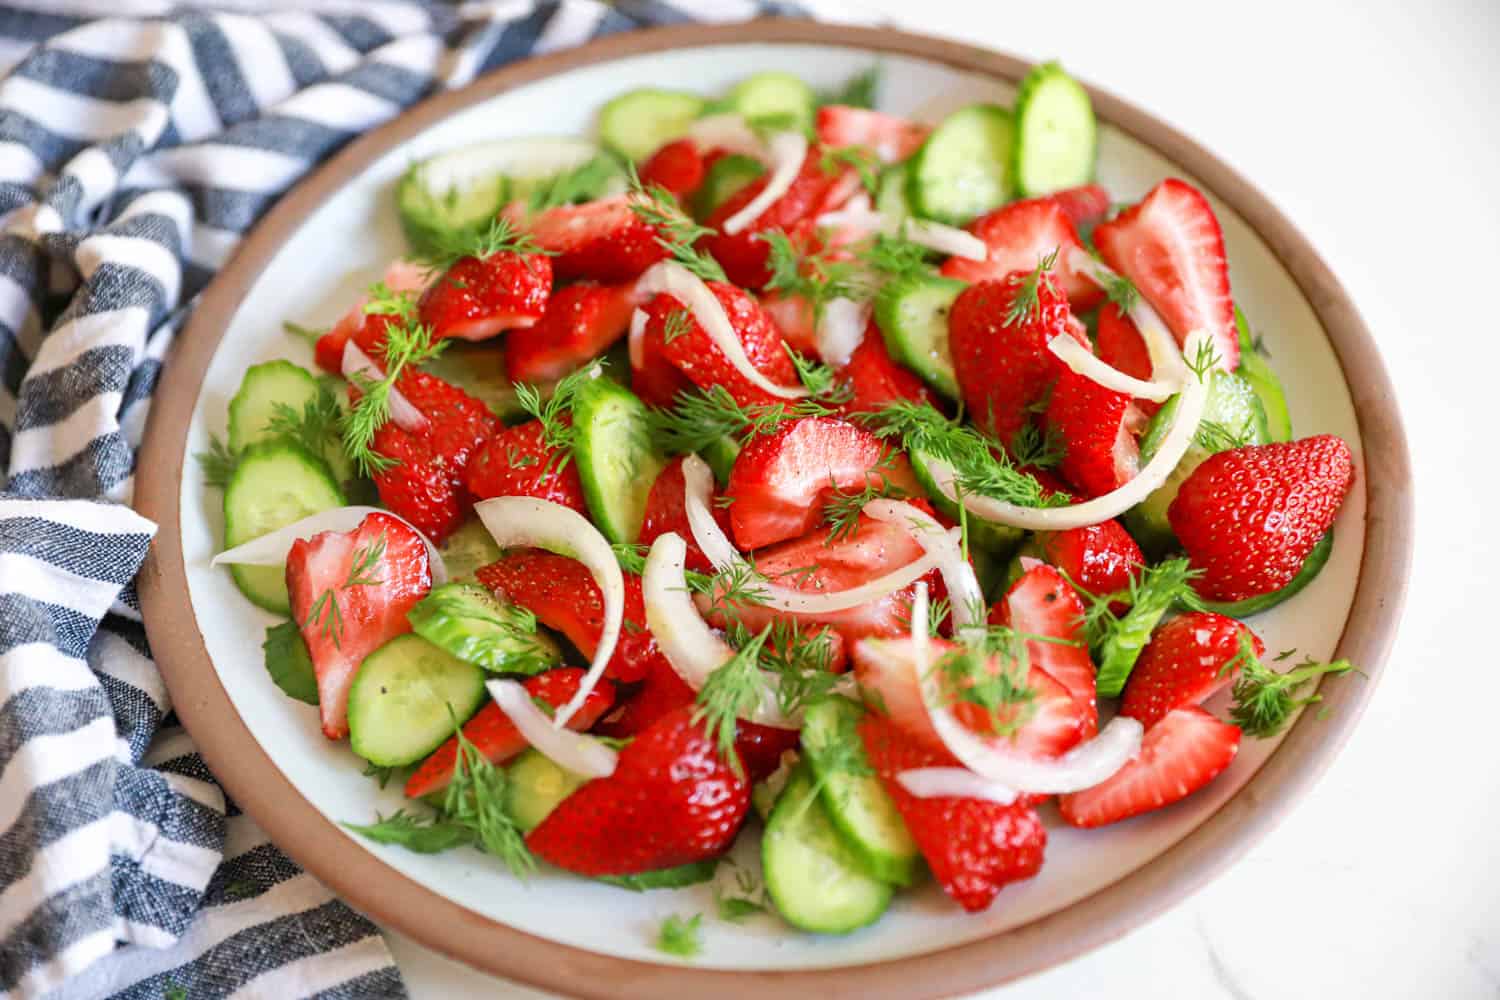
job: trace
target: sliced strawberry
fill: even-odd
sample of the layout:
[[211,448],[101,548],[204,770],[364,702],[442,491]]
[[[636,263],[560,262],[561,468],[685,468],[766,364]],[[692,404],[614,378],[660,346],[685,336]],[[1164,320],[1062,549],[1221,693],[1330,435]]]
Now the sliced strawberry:
[[1181,180],[1170,178],[1161,182],[1138,204],[1094,229],[1093,240],[1106,264],[1130,279],[1144,298],[1158,311],[1181,345],[1192,330],[1204,329],[1212,336],[1222,369],[1232,371],[1238,366],[1239,350],[1225,249],[1219,222],[1205,196]]
[[[637,542],[649,546],[658,536],[671,532],[677,533],[686,543],[686,568],[703,572],[713,572],[714,568],[699,547],[688,521],[685,508],[685,479],[682,469],[684,457],[676,457],[667,464],[654,482],[648,495],[642,527]],[[722,529],[729,530],[728,512],[718,502],[711,502],[710,509]],[[718,491],[714,489],[711,500],[718,501]]]
[[[342,359],[347,341],[366,324],[365,305],[368,299],[362,295],[360,300],[345,313],[329,331],[320,337],[315,346],[315,362],[321,369],[336,375],[342,375]],[[401,258],[390,263],[381,280],[392,293],[420,293],[432,278],[432,271],[424,265]]]
[[1240,728],[1221,722],[1199,707],[1174,709],[1147,731],[1138,755],[1102,784],[1058,798],[1061,815],[1069,824],[1081,827],[1097,827],[1139,815],[1179,801],[1209,783],[1232,762],[1241,740]]
[[738,454],[725,493],[732,498],[730,515],[735,541],[746,551],[809,533],[824,519],[823,504],[833,492],[855,492],[888,484],[912,496],[920,492],[907,460],[871,432],[837,418],[811,417],[790,421],[775,432],[749,441]]
[[1094,226],[1106,217],[1112,204],[1108,191],[1098,184],[1089,184],[1052,193],[1048,198],[1058,204],[1074,227],[1078,229]]
[[893,163],[907,159],[921,146],[931,131],[930,126],[904,118],[872,110],[844,105],[825,105],[818,110],[816,124],[818,141],[828,148],[863,147],[873,152],[882,162]]
[[1133,478],[1139,467],[1139,448],[1132,430],[1141,424],[1139,412],[1133,408],[1129,396],[1103,387],[1091,379],[1064,368],[1055,384],[1046,413],[1047,424],[1063,441],[1063,456],[1058,471],[1085,496],[1097,496],[1110,492]]
[[643,164],[639,173],[642,184],[650,186],[660,186],[679,198],[686,198],[696,191],[703,181],[706,169],[706,162],[693,139],[680,139],[664,145]]
[[651,406],[666,407],[673,405],[678,395],[692,390],[693,384],[681,371],[666,358],[662,337],[650,342],[642,331],[629,334],[632,391],[644,402]]
[[[608,283],[630,281],[666,255],[658,242],[656,231],[633,213],[626,194],[582,204],[553,207],[522,224],[542,249],[554,253],[551,264],[559,282],[581,277]],[[506,211],[508,216],[524,215],[524,211],[513,206]]]
[[501,496],[529,496],[562,504],[584,514],[587,510],[581,481],[576,467],[567,454],[546,444],[544,426],[540,421],[532,420],[505,429],[494,435],[474,457],[467,470],[466,481],[468,489],[476,498],[485,499]]
[[455,263],[425,290],[419,301],[419,316],[437,338],[453,338],[475,341],[487,339],[505,330],[533,326],[545,313],[553,282],[552,260],[547,255],[500,252],[484,257],[464,257]]
[[946,276],[970,282],[1000,280],[1015,271],[1029,272],[1056,250],[1057,254],[1052,270],[1053,277],[1076,311],[1085,312],[1102,300],[1102,293],[1094,282],[1073,270],[1071,256],[1074,250],[1082,251],[1082,244],[1061,205],[1051,198],[1038,198],[1009,204],[976,220],[968,228],[988,246],[987,260],[978,262],[954,256],[943,264],[941,271]]
[[590,282],[579,282],[558,290],[552,296],[540,321],[528,328],[514,330],[506,339],[505,359],[509,376],[513,381],[527,383],[556,380],[587,364],[626,334],[636,302],[633,283],[602,285]]
[[[586,568],[577,560],[536,549],[511,549],[498,560],[475,571],[479,582],[532,612],[540,623],[562,633],[583,655],[592,659],[603,631],[604,605],[601,591]],[[663,658],[654,638],[646,628],[641,577],[625,572],[624,627],[605,672],[608,677],[628,684],[647,676],[654,660]]]
[[[1132,576],[1144,562],[1144,557],[1137,543],[1117,521],[1112,519],[1101,523],[1046,535],[1042,540],[1043,553],[1048,562],[1057,567],[1079,589],[1092,596],[1103,596],[1126,589],[1130,584]],[[1128,605],[1117,601],[1110,606],[1118,614],[1122,614]]]
[[1280,589],[1296,575],[1310,551],[1331,526],[1354,481],[1353,457],[1346,442],[1333,435],[1321,435],[1292,442],[1242,447],[1212,455],[1188,476],[1168,510],[1168,520],[1194,566],[1204,574],[1194,585],[1202,596],[1215,601],[1234,601]]
[[[355,674],[364,657],[389,640],[412,630],[406,614],[431,588],[432,579],[426,546],[420,535],[397,518],[379,511],[370,514],[351,532],[325,532],[294,542],[286,559],[286,582],[293,616],[307,645],[317,682],[320,718],[325,736],[339,740],[348,734],[347,702]],[[357,562],[365,570],[358,575],[375,582],[346,585]]]
[[918,376],[892,359],[878,328],[872,320],[860,345],[851,355],[848,363],[838,370],[836,385],[847,390],[850,396],[838,409],[845,415],[878,411],[893,402],[904,400],[938,405],[938,399]]
[[[734,367],[677,298],[660,292],[645,307],[648,318],[643,335],[642,350],[644,357],[660,356],[684,374],[690,382],[705,390],[721,385],[741,405],[787,403],[758,386]],[[751,365],[772,383],[790,387],[798,385],[796,371],[773,323],[752,296],[730,285],[708,281],[707,286],[723,306],[734,332],[738,335]],[[671,324],[667,317],[676,314]]]
[[373,477],[383,505],[409,521],[438,544],[459,527],[468,514],[469,499],[464,479],[470,462],[502,425],[484,403],[432,374],[408,369],[398,378],[397,386],[406,398],[427,417],[428,425],[421,433],[409,432],[388,421],[375,432],[372,450],[393,462]]
[[682,865],[717,856],[731,847],[749,809],[749,782],[719,755],[714,741],[693,718],[693,709],[684,707],[658,720],[622,749],[613,775],[587,783],[561,802],[526,838],[528,846],[541,858],[563,869],[590,876],[630,874]]
[[[1036,758],[1053,758],[1078,744],[1088,729],[1092,710],[1073,697],[1069,689],[1035,665],[1030,665],[1023,684],[1032,694],[1022,702],[999,708],[999,719],[977,705],[957,698],[951,707],[955,717],[979,736],[988,736],[997,748]],[[856,675],[863,690],[876,693],[875,706],[910,735],[937,750],[947,749],[933,727],[918,684],[915,652],[909,638],[899,639],[864,639],[854,645],[852,654]],[[930,663],[935,665],[960,652],[960,647],[943,639],[932,639],[929,645]],[[997,655],[987,661],[991,672],[1015,669],[1005,658]],[[996,722],[1013,724],[1024,717],[1007,735],[993,735]]]
[[1028,638],[1026,644],[1028,663],[1043,670],[1067,689],[1083,713],[1082,739],[1089,739],[1097,732],[1097,710],[1095,694],[1095,668],[1090,657],[1083,624],[1085,610],[1082,600],[1057,569],[1045,564],[1037,564],[1025,572],[1011,587],[991,611],[990,621],[1009,626]]
[[[1129,375],[1144,380],[1151,380],[1154,371],[1149,352],[1142,337],[1132,321],[1111,302],[1107,302],[1099,309],[1096,344],[1099,357],[1109,365]],[[1155,414],[1163,404],[1151,400],[1137,399],[1134,404],[1148,416]]]
[[814,309],[808,299],[801,295],[778,292],[765,293],[760,300],[762,308],[787,344],[803,354],[812,357],[819,357]]
[[[489,700],[462,728],[463,735],[485,759],[495,764],[503,763],[518,754],[528,746],[528,742],[497,703]],[[408,780],[404,791],[407,798],[419,798],[447,787],[454,773],[458,752],[458,741],[456,735],[427,757]],[[574,696],[586,671],[576,666],[551,670],[525,680],[523,685],[532,698],[544,701],[555,709],[560,708]],[[615,695],[613,684],[601,679],[566,723],[571,730],[586,731],[613,705]]]
[[1173,710],[1199,705],[1236,678],[1241,668],[1236,660],[1240,653],[1241,636],[1249,636],[1257,658],[1264,652],[1264,644],[1246,625],[1231,618],[1210,612],[1190,612],[1156,628],[1131,673],[1121,704],[1121,714],[1136,719],[1149,729]]
[[940,885],[948,895],[971,913],[986,909],[1004,885],[1035,876],[1043,864],[1047,833],[1036,811],[1024,799],[1008,806],[984,800],[944,797],[916,798],[897,780],[900,773],[914,768],[958,766],[951,756],[912,738],[898,726],[876,714],[868,713],[857,726],[869,760]]
[[[964,290],[955,301],[948,320],[950,346],[963,399],[974,420],[1008,445],[1022,427],[1032,422],[1033,411],[1064,368],[1045,346],[1052,337],[1065,332],[1078,337],[1067,302],[1049,272],[1038,279],[1035,309],[1016,307],[1014,302],[1028,276],[1015,272],[1000,281],[983,281]],[[1019,314],[1013,323],[1006,323],[1016,310]]]
[[723,232],[724,223],[752,201],[766,187],[766,177],[753,181],[727,199],[711,214],[705,224],[716,232],[703,240],[702,247],[719,262],[733,284],[750,289],[759,289],[772,277],[768,266],[769,245],[760,235],[775,228],[786,232],[796,244],[811,240],[814,217],[826,208],[829,192],[840,172],[825,173],[821,166],[822,151],[815,147],[810,149],[797,176],[788,190],[744,229],[732,235]]

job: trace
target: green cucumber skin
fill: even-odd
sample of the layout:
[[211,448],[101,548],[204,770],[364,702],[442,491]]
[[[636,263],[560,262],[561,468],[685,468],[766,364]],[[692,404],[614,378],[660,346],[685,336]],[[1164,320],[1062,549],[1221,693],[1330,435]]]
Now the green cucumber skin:
[[801,930],[829,934],[845,934],[876,922],[888,907],[894,890],[892,885],[869,876],[832,825],[805,761],[794,769],[768,820],[761,842],[763,875],[768,896],[786,921]]
[[[1033,197],[1088,183],[1092,179],[1097,155],[1097,127],[1087,91],[1055,63],[1044,63],[1034,67],[1021,82],[1015,104],[1015,137],[1012,149],[1011,175],[1020,197]],[[1055,110],[1082,111],[1075,122],[1064,123],[1065,130],[1077,129],[1077,134],[1067,137],[1070,141],[1063,169],[1059,174],[1057,160],[1061,157],[1057,149],[1040,149],[1037,144],[1050,142],[1057,122],[1046,116]],[[1059,96],[1074,107],[1058,109],[1056,102]]]
[[1266,415],[1270,440],[1274,442],[1286,442],[1292,440],[1293,434],[1291,417],[1282,384],[1267,360],[1256,350],[1253,337],[1245,315],[1236,304],[1234,311],[1240,349],[1240,366],[1236,373],[1247,380],[1258,396]]
[[1295,596],[1308,586],[1320,573],[1327,562],[1333,547],[1334,533],[1331,527],[1309,552],[1296,576],[1281,588],[1268,594],[1257,595],[1234,602],[1215,602],[1199,598],[1197,602],[1203,609],[1237,619],[1244,619],[1268,611]]
[[[241,456],[223,492],[226,549],[231,548],[319,512],[345,505],[344,495],[324,460],[294,442],[278,439],[249,446]],[[283,616],[290,615],[290,603],[285,583],[285,571],[283,566],[231,565],[231,574],[242,593],[257,606]],[[274,515],[267,516],[262,501],[268,499],[279,489]],[[298,480],[295,490],[286,490],[288,480]]]
[[604,144],[629,161],[638,162],[644,160],[662,146],[685,135],[690,123],[701,114],[706,102],[700,96],[686,92],[651,88],[640,88],[617,97],[604,105],[599,114],[599,135]]
[[895,358],[918,375],[934,389],[949,399],[958,399],[959,389],[948,344],[947,317],[954,301],[967,286],[966,282],[934,275],[915,275],[890,281],[882,287],[875,300],[874,315],[886,346]]
[[616,543],[633,543],[639,534],[651,486],[666,464],[665,458],[650,446],[649,409],[629,390],[607,379],[596,379],[579,388],[572,408],[576,438],[574,456],[592,519],[607,538]]
[[908,164],[904,162],[886,168],[880,175],[874,207],[882,214],[894,219],[904,219],[912,215],[911,206],[907,196],[909,169]]
[[979,104],[957,110],[940,123],[913,157],[908,174],[907,197],[916,215],[953,225],[963,225],[1005,203],[1015,193],[1009,167],[1015,128],[1009,112],[1000,106]]
[[756,74],[742,81],[733,88],[729,96],[734,109],[748,120],[788,116],[794,128],[806,131],[812,128],[817,106],[817,95],[803,80],[789,73],[770,71]]
[[[964,519],[967,524],[970,547],[985,549],[992,556],[1001,559],[1008,557],[1025,536],[1025,532],[1021,529],[983,519],[969,512]],[[908,455],[914,475],[934,507],[950,519],[959,521],[960,507],[939,489],[927,466],[929,459],[925,453],[918,449],[911,449]]]
[[561,660],[561,651],[554,642],[534,630],[522,634],[519,628],[525,615],[477,583],[449,582],[434,588],[406,613],[414,632],[455,657],[491,672],[535,675],[554,666]]
[[473,581],[478,568],[494,562],[501,557],[502,551],[478,517],[470,517],[440,547],[450,580],[457,581]]
[[764,174],[766,168],[759,161],[742,154],[728,154],[716,160],[708,170],[703,181],[693,199],[693,207],[696,218],[705,220],[733,195]]
[[528,833],[541,823],[561,802],[589,780],[584,776],[567,770],[534,749],[527,749],[506,767],[505,805],[508,813],[523,832]]
[[349,692],[348,711],[351,750],[368,762],[384,768],[418,763],[453,735],[455,726],[465,723],[481,705],[486,695],[484,671],[455,657],[416,634],[410,633],[391,639],[363,659]]
[[496,176],[483,185],[461,194],[455,191],[436,197],[426,189],[421,174],[425,163],[416,163],[411,166],[398,182],[396,192],[398,215],[404,236],[413,250],[419,253],[434,253],[444,244],[475,234],[505,205],[509,195],[508,180],[502,176]]
[[843,698],[830,698],[808,708],[802,735],[803,752],[818,782],[822,802],[830,821],[869,874],[883,881],[909,887],[921,871],[922,857],[894,803],[872,771],[856,735],[851,745],[857,747],[863,775],[835,767],[829,749],[839,738],[838,729],[852,730],[864,710]]

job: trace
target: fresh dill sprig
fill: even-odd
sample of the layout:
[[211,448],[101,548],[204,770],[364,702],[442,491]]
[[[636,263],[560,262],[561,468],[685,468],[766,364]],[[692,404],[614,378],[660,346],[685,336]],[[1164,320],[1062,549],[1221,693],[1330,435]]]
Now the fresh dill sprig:
[[1232,686],[1233,703],[1230,713],[1231,721],[1248,735],[1257,738],[1269,738],[1279,734],[1298,708],[1323,700],[1319,693],[1298,699],[1297,694],[1309,683],[1325,674],[1338,675],[1356,669],[1348,659],[1321,663],[1308,659],[1284,672],[1277,672],[1264,665],[1257,656],[1248,629],[1240,633],[1239,652],[1221,668],[1221,675],[1231,673],[1237,666],[1240,671]]
[[1002,321],[1004,326],[1009,327],[1032,321],[1040,315],[1041,308],[1040,295],[1040,285],[1042,274],[1049,271],[1055,266],[1060,250],[1055,247],[1051,253],[1041,257],[1036,268],[1026,274],[1018,284],[1012,300]]
[[932,250],[903,237],[881,233],[876,235],[872,243],[859,254],[859,259],[868,267],[892,279],[899,279],[915,275],[926,275],[932,272]]
[[688,919],[673,913],[664,919],[659,928],[655,944],[658,951],[682,958],[691,958],[697,956],[702,950],[701,932],[702,914],[695,914]]
[[853,387],[846,381],[841,381],[838,373],[831,366],[804,356],[789,345],[783,344],[801,383],[808,391],[812,397],[824,403],[836,405],[852,399]]
[[1232,428],[1223,423],[1205,419],[1200,422],[1194,436],[1194,444],[1211,453],[1215,453],[1244,447],[1251,443],[1252,433],[1248,419],[1243,425],[1237,428]]
[[587,200],[596,196],[617,173],[617,165],[606,155],[600,154],[573,168],[563,171],[541,182],[530,192],[527,202],[528,212],[535,214],[557,207]]
[[852,537],[858,528],[859,520],[865,506],[876,499],[906,499],[907,492],[884,476],[867,476],[863,489],[852,492],[835,488],[824,506],[824,518],[830,529],[826,544],[831,544]]
[[769,625],[738,649],[733,656],[711,672],[696,697],[697,708],[693,716],[694,723],[704,722],[706,731],[715,742],[721,758],[729,763],[736,774],[743,776],[743,766],[734,747],[738,719],[746,715],[761,701],[767,690],[767,677],[760,667],[760,654],[772,632]]
[[576,435],[572,422],[572,408],[578,389],[598,376],[603,362],[572,372],[555,384],[550,395],[544,400],[540,389],[534,385],[523,383],[512,383],[517,402],[521,409],[541,423],[544,445],[550,451],[549,463],[560,472],[571,458]]
[[713,235],[715,231],[692,220],[680,207],[671,193],[659,185],[644,185],[632,164],[628,169],[628,181],[631,194],[629,205],[636,217],[656,231],[656,242],[678,263],[704,281],[727,282],[727,277],[715,258],[695,250],[694,245],[702,237]]
[[768,260],[771,276],[765,287],[770,290],[803,297],[812,305],[816,316],[820,316],[822,307],[833,298],[866,299],[871,293],[871,286],[852,261],[835,259],[823,252],[811,252],[799,247],[780,229],[770,229],[758,236],[770,249]]
[[753,873],[747,870],[741,869],[736,873],[736,886],[741,894],[737,896],[729,895],[721,885],[716,884],[714,888],[714,898],[719,918],[728,922],[736,923],[750,916],[766,912],[767,908],[764,893],[758,885]]
[[240,455],[229,448],[217,435],[210,435],[209,451],[195,453],[195,458],[198,462],[207,486],[223,489],[227,485],[238,463]]
[[343,583],[337,587],[329,586],[319,594],[301,628],[305,629],[318,626],[323,635],[334,643],[335,648],[340,648],[344,629],[344,620],[338,595],[344,591],[361,586],[375,586],[383,582],[381,577],[372,575],[383,557],[387,546],[386,532],[382,531],[375,541],[359,547],[354,552],[350,568]]
[[394,460],[373,450],[375,433],[390,419],[390,393],[407,368],[417,366],[437,356],[446,347],[447,341],[433,339],[433,331],[417,319],[415,298],[409,293],[392,293],[382,282],[373,288],[365,309],[366,314],[389,316],[385,328],[384,375],[378,379],[357,374],[351,379],[360,394],[343,420],[343,447],[362,475],[370,476],[393,465]]
[[772,623],[770,635],[760,655],[761,667],[778,677],[776,694],[779,708],[784,715],[791,715],[831,692],[838,678],[832,671],[834,632],[826,626],[818,627],[803,625],[788,619],[777,619]]
[[856,145],[825,149],[819,161],[819,170],[825,174],[833,174],[839,172],[842,167],[849,167],[855,170],[864,189],[873,195],[877,190],[879,183],[878,173],[881,162],[876,153],[867,147]]
[[968,704],[976,707],[986,715],[989,732],[1004,738],[1015,733],[1035,715],[1038,692],[1027,683],[1028,667],[1024,641],[1008,629],[990,626],[946,653],[930,668],[937,672],[945,695],[950,704]]
[[652,411],[650,419],[652,440],[660,450],[670,454],[682,454],[700,451],[724,436],[747,439],[772,433],[787,421],[806,416],[826,416],[835,412],[828,406],[811,398],[789,403],[761,404],[740,404],[723,385],[716,384],[707,390],[689,390],[678,393],[673,406]]
[[647,546],[639,543],[612,543],[611,548],[622,571],[639,576],[644,573],[645,564],[647,553]]
[[664,344],[670,344],[679,337],[690,332],[695,324],[690,311],[680,307],[674,307],[667,312],[664,318],[663,333],[662,339]]
[[850,78],[838,89],[822,95],[820,103],[826,105],[841,105],[869,109],[874,109],[883,72],[880,65],[876,64]]
[[1054,426],[1049,424],[1044,432],[1035,422],[1027,422],[1020,427],[1012,438],[1009,451],[1014,463],[1020,467],[1044,469],[1055,467],[1061,462],[1066,444]]
[[278,401],[273,403],[271,416],[266,425],[266,432],[297,442],[314,455],[323,455],[331,443],[336,446],[344,416],[337,398],[327,384],[320,382],[315,396],[307,400],[300,412],[284,402]]
[[531,235],[519,229],[507,217],[495,216],[482,229],[445,232],[435,235],[435,242],[418,258],[420,262],[440,272],[445,272],[461,260],[467,258],[486,259],[500,253],[531,254],[547,254],[535,242]]
[[290,321],[284,321],[282,325],[283,330],[286,334],[297,337],[311,344],[315,344],[327,331],[310,327]]
[[1189,368],[1197,378],[1201,381],[1208,377],[1219,366],[1220,356],[1217,348],[1209,337],[1199,341],[1194,358],[1187,362]]
[[1138,290],[1132,281],[1124,275],[1116,273],[1110,273],[1103,279],[1103,289],[1109,301],[1113,303],[1121,314],[1128,314],[1139,303],[1139,294]]
[[469,830],[473,844],[482,850],[501,859],[515,876],[524,877],[537,869],[537,862],[525,842],[524,835],[505,805],[508,776],[504,769],[490,762],[464,734],[461,728],[454,724],[458,750],[453,777],[444,792],[442,811],[443,819]]

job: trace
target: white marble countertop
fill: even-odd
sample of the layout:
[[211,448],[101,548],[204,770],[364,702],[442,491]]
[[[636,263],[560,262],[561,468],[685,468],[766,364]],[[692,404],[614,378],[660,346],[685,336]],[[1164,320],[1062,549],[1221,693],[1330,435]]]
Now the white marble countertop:
[[[1379,342],[1397,386],[1419,481],[1417,552],[1407,611],[1390,665],[1358,730],[1316,789],[1275,832],[1208,888],[1108,947],[1028,980],[984,995],[995,1000],[1106,995],[1169,998],[1494,997],[1500,994],[1500,760],[1492,744],[1486,683],[1500,674],[1484,630],[1494,611],[1500,548],[1487,490],[1499,487],[1495,418],[1500,322],[1486,292],[1500,285],[1500,58],[1500,3],[1490,0],[1340,4],[1270,0],[1235,8],[1185,0],[1060,4],[957,0],[866,0],[901,23],[1034,58],[1059,58],[1070,70],[1152,111],[1202,142],[1256,183],[1303,230],[1347,287]],[[541,995],[483,976],[394,936],[392,943],[414,997]]]

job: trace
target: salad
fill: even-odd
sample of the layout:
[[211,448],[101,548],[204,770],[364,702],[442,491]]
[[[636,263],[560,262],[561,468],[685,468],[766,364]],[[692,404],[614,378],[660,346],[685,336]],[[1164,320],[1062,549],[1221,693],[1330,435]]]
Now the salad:
[[[1097,129],[1087,93],[1054,63],[1028,74],[1012,108],[976,103],[930,125],[874,110],[875,69],[826,96],[786,73],[759,73],[716,99],[661,88],[626,92],[601,108],[597,138],[504,139],[416,163],[395,191],[410,251],[328,330],[308,330],[318,371],[279,359],[248,369],[203,469],[224,494],[225,564],[245,598],[279,617],[263,647],[271,681],[317,710],[324,735],[348,744],[379,782],[402,781],[409,806],[352,829],[420,853],[475,846],[524,876],[542,863],[636,891],[707,881],[738,837],[759,838],[763,884],[747,872],[719,905],[726,920],[766,909],[805,932],[845,933],[877,921],[897,892],[931,878],[963,909],[986,910],[1004,886],[1040,871],[1050,822],[1098,828],[1173,805],[1223,773],[1244,739],[1274,737],[1315,694],[1316,679],[1352,665],[1272,660],[1247,619],[1295,596],[1323,567],[1355,468],[1349,445],[1331,434],[1294,438],[1283,389],[1232,298],[1222,233],[1208,200],[1188,182],[1170,177],[1129,205],[1093,182]],[[701,915],[662,926],[661,947],[690,955]],[[1228,687],[1227,719],[1202,705]]]

